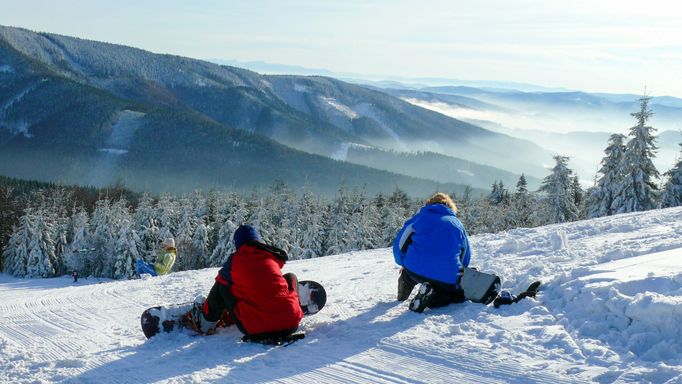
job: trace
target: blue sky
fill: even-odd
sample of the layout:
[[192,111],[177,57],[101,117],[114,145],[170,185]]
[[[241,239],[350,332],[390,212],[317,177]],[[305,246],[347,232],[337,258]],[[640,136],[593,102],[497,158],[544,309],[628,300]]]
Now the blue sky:
[[682,96],[682,7],[676,1],[588,1],[492,0],[470,1],[354,1],[216,1],[200,0],[192,1],[156,0],[78,1],[0,0],[0,24],[134,46],[160,53],[169,53],[197,58],[266,62],[327,69],[338,72],[367,74],[377,77],[436,77],[476,80],[510,81],[590,91],[641,93],[645,86],[654,95]]

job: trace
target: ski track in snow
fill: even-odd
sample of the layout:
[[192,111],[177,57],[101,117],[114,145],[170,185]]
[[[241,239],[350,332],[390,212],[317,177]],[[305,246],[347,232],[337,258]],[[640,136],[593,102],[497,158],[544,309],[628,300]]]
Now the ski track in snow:
[[290,383],[542,383],[627,382],[682,383],[682,257],[682,208],[678,208],[491,234],[472,236],[473,264],[485,271],[496,271],[503,279],[503,288],[516,293],[538,278],[544,282],[538,297],[497,309],[470,302],[415,314],[394,299],[398,272],[389,249],[354,252],[315,259],[289,262],[284,270],[323,283],[328,291],[328,305],[319,313],[305,318],[300,325],[307,337],[287,347],[272,347],[240,342],[241,334],[232,326],[211,337],[196,336],[187,331],[145,339],[138,324],[141,311],[154,305],[190,302],[196,295],[208,293],[217,269],[180,272],[156,278],[122,281],[90,278],[72,284],[70,277],[24,281],[0,274],[0,383],[115,383],[148,382],[187,383],[207,382]]

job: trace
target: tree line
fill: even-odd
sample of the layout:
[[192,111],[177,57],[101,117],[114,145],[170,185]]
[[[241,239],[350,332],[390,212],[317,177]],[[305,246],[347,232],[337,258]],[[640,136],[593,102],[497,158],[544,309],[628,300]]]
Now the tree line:
[[[410,197],[397,187],[392,194],[370,196],[361,188],[349,189],[341,186],[334,198],[325,198],[305,188],[297,193],[281,181],[276,181],[266,190],[255,190],[249,194],[232,191],[197,191],[179,196],[164,194],[157,196],[133,193],[120,186],[101,190],[0,179],[0,264],[5,272],[22,277],[48,277],[78,271],[83,275],[121,279],[135,277],[134,263],[137,258],[152,262],[164,238],[174,237],[178,251],[175,271],[220,266],[234,250],[232,237],[239,224],[248,223],[258,228],[264,240],[285,250],[292,259],[304,259],[352,251],[389,246],[405,220],[417,212],[425,200]],[[682,158],[665,174],[666,180],[660,188],[655,181],[660,175],[651,161],[655,154],[655,129],[646,125],[652,113],[648,108],[649,97],[645,96],[640,101],[640,111],[632,114],[638,122],[629,132],[630,138],[617,134],[611,136],[594,185],[583,191],[576,174],[568,167],[568,157],[559,155],[554,157],[556,163],[537,192],[529,192],[525,176],[521,175],[514,190],[507,189],[501,181],[495,181],[488,195],[474,195],[471,188],[451,195],[459,207],[459,216],[470,234],[501,231],[519,227],[531,227],[627,212],[682,205]]]

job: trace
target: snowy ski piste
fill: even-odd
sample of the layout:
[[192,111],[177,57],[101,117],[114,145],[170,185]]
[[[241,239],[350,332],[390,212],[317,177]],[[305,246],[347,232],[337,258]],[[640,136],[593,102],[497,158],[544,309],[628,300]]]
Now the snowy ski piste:
[[501,275],[504,288],[516,294],[536,280],[543,280],[538,297],[496,309],[471,302],[415,313],[395,300],[398,271],[389,248],[350,253],[287,263],[283,271],[323,283],[328,293],[327,306],[318,314],[304,318],[300,327],[306,338],[284,348],[240,342],[241,333],[233,326],[208,337],[194,335],[190,331],[160,335],[146,340],[140,328],[140,314],[149,306],[185,302],[209,291],[218,268],[175,273],[155,278],[124,281],[81,279],[75,284],[70,277],[29,280],[0,275],[0,383],[197,383],[201,382],[248,383],[527,383],[682,383],[682,207],[470,237],[473,248],[472,265]]

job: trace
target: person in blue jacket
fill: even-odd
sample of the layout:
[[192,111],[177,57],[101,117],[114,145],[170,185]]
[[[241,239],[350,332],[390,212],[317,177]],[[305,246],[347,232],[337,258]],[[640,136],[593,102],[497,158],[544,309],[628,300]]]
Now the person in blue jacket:
[[420,283],[419,292],[410,303],[409,308],[416,312],[423,312],[426,307],[432,308],[465,301],[464,293],[459,284],[464,268],[469,266],[471,255],[467,234],[460,220],[456,217],[457,207],[450,197],[443,193],[435,193],[425,204],[418,213],[407,221],[397,235],[393,245],[393,252],[396,263],[402,267],[398,283],[398,301],[405,301],[410,295],[415,285]]

